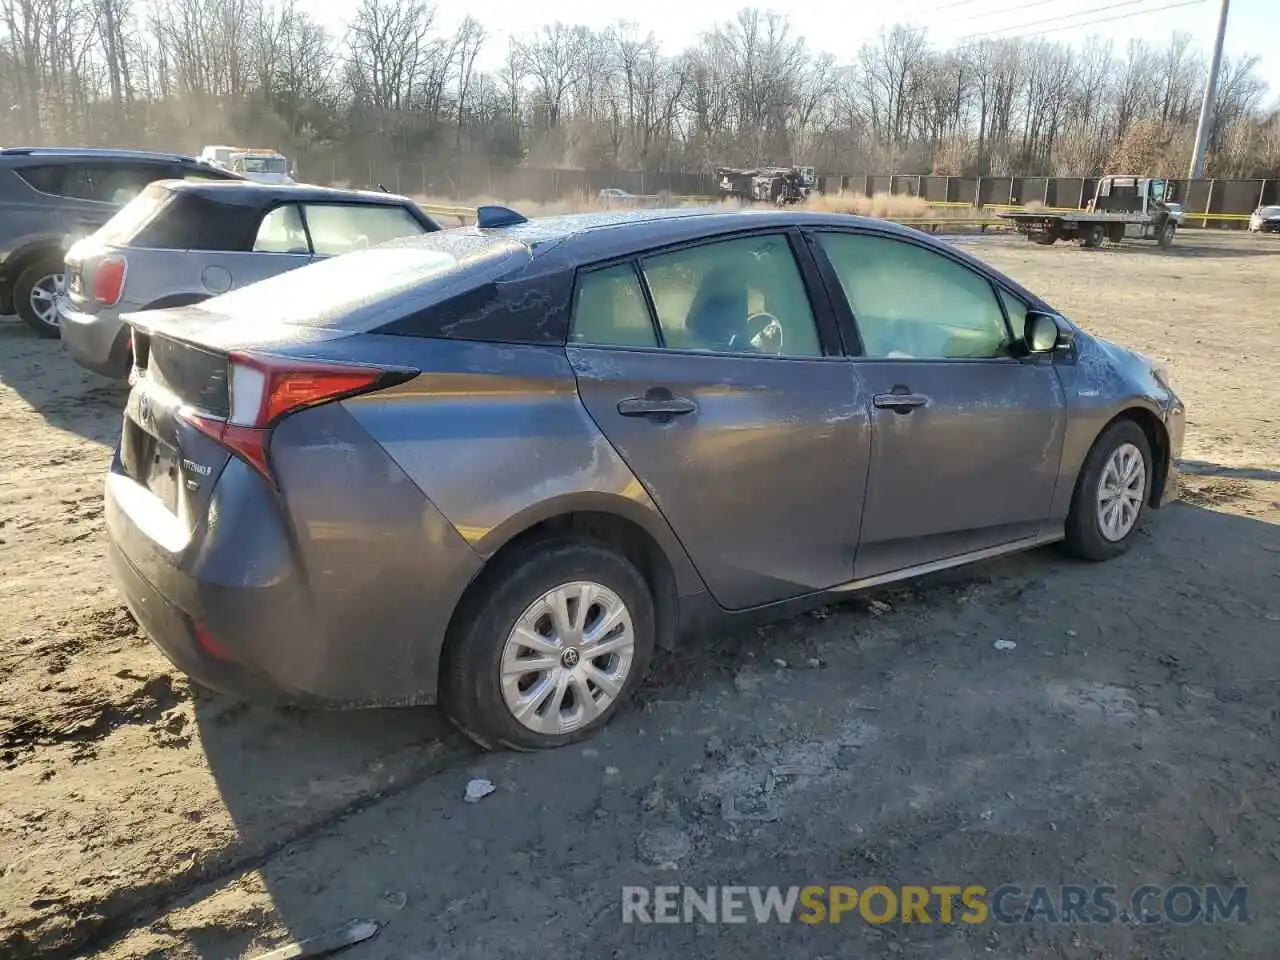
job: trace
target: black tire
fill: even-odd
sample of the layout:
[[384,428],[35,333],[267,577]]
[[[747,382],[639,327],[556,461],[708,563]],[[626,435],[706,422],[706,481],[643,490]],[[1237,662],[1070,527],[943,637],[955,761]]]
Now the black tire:
[[1160,229],[1157,240],[1158,244],[1161,248],[1169,248],[1173,243],[1176,232],[1176,222],[1172,220],[1166,220]]
[[[469,738],[487,750],[506,748],[528,751],[560,747],[587,738],[606,725],[642,681],[652,657],[656,631],[655,608],[648,583],[632,563],[611,547],[593,540],[564,539],[539,543],[499,561],[499,565],[483,574],[485,580],[453,617],[457,628],[448,639],[442,662],[440,701],[447,715]],[[628,608],[634,632],[633,658],[619,694],[595,719],[565,734],[551,735],[532,730],[515,718],[504,700],[500,681],[503,647],[518,619],[529,606],[556,586],[577,580],[589,580],[613,591]]]
[[1038,245],[1046,246],[1053,245],[1057,239],[1057,235],[1050,233],[1032,233],[1028,235],[1028,239]]
[[[1122,419],[1113,423],[1100,434],[1086,458],[1077,482],[1066,523],[1063,548],[1071,555],[1084,560],[1097,561],[1107,560],[1126,552],[1142,522],[1150,502],[1153,473],[1151,446],[1146,434],[1137,423],[1129,419]],[[1104,469],[1114,453],[1124,444],[1130,444],[1141,453],[1144,484],[1136,518],[1121,539],[1112,539],[1104,535],[1098,515],[1097,502]]]
[[33,288],[39,283],[53,276],[61,276],[64,269],[64,262],[61,255],[50,255],[43,257],[23,270],[16,279],[13,291],[14,308],[19,317],[40,336],[46,338],[59,338],[60,332],[57,322],[48,323],[35,312],[31,301]]
[[1096,248],[1101,246],[1105,237],[1103,225],[1099,224],[1094,224],[1082,228],[1081,232],[1077,235],[1081,247],[1088,249]]

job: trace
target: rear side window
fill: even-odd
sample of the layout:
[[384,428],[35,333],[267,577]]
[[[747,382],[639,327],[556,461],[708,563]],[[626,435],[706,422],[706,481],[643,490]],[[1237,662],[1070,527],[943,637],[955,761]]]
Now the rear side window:
[[571,341],[584,344],[618,346],[655,347],[658,342],[648,306],[634,268],[628,263],[583,274],[578,282],[573,311]]
[[63,183],[67,172],[70,168],[65,165],[51,165],[47,166],[33,166],[17,169],[17,174],[34,189],[43,193],[58,196],[63,196]]
[[822,355],[815,319],[801,273],[785,236],[769,235],[719,241],[645,258],[641,264],[668,348],[704,351],[755,353],[777,356],[814,357]]
[[123,206],[140,194],[149,184],[168,177],[175,171],[172,165],[160,163],[104,163],[82,162],[28,167],[19,171],[20,175],[38,191],[66,198]]
[[315,254],[323,256],[334,256],[404,237],[423,234],[427,229],[403,207],[350,204],[304,204],[305,216]]
[[257,230],[252,249],[256,252],[288,254],[310,254],[306,232],[299,207],[295,204],[285,204],[272,209],[263,217]]

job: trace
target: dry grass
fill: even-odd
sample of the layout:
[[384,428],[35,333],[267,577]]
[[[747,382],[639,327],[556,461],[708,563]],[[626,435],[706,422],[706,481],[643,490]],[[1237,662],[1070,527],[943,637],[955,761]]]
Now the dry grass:
[[[879,193],[869,197],[863,194],[842,192],[835,194],[814,194],[803,207],[815,211],[858,215],[893,220],[973,218],[980,215],[976,208],[932,207],[924,198]],[[473,208],[485,204],[500,204],[509,206],[529,216],[547,216],[617,209],[602,203],[595,194],[580,192],[549,202],[504,199],[482,196],[459,200],[421,196],[413,198],[425,206]],[[672,196],[669,202],[662,202],[661,206],[685,206],[692,205],[736,209],[741,205],[735,199],[711,203],[691,201]]]

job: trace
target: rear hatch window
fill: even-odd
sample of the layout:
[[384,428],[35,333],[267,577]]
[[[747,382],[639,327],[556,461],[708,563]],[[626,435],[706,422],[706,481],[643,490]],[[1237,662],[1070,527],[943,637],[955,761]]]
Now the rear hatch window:
[[423,309],[480,285],[511,277],[530,262],[530,246],[515,239],[442,232],[398,241],[328,259],[278,275],[203,302],[198,309],[255,325],[267,318],[281,324],[359,332],[367,331],[413,310]]
[[141,232],[158,217],[161,213],[175,199],[173,194],[161,181],[151,184],[124,206],[97,231],[97,238],[102,244],[116,246],[128,245]]

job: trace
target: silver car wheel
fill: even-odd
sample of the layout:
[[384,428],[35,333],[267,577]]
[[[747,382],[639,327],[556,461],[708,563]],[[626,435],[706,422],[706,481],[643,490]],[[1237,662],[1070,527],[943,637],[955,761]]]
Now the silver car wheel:
[[51,274],[39,279],[31,288],[29,300],[33,314],[42,322],[52,327],[58,327],[59,323],[56,302],[56,298],[62,287],[63,281],[63,274]]
[[1097,518],[1101,535],[1110,542],[1120,542],[1131,532],[1140,514],[1146,491],[1147,479],[1147,467],[1142,452],[1132,443],[1121,443],[1112,453],[1102,471],[1097,492]]
[[522,612],[502,649],[500,683],[505,704],[518,722],[536,733],[553,736],[566,734],[583,727],[602,714],[623,690],[634,660],[635,632],[630,611],[618,595],[605,586],[589,581],[573,581],[549,590]]

